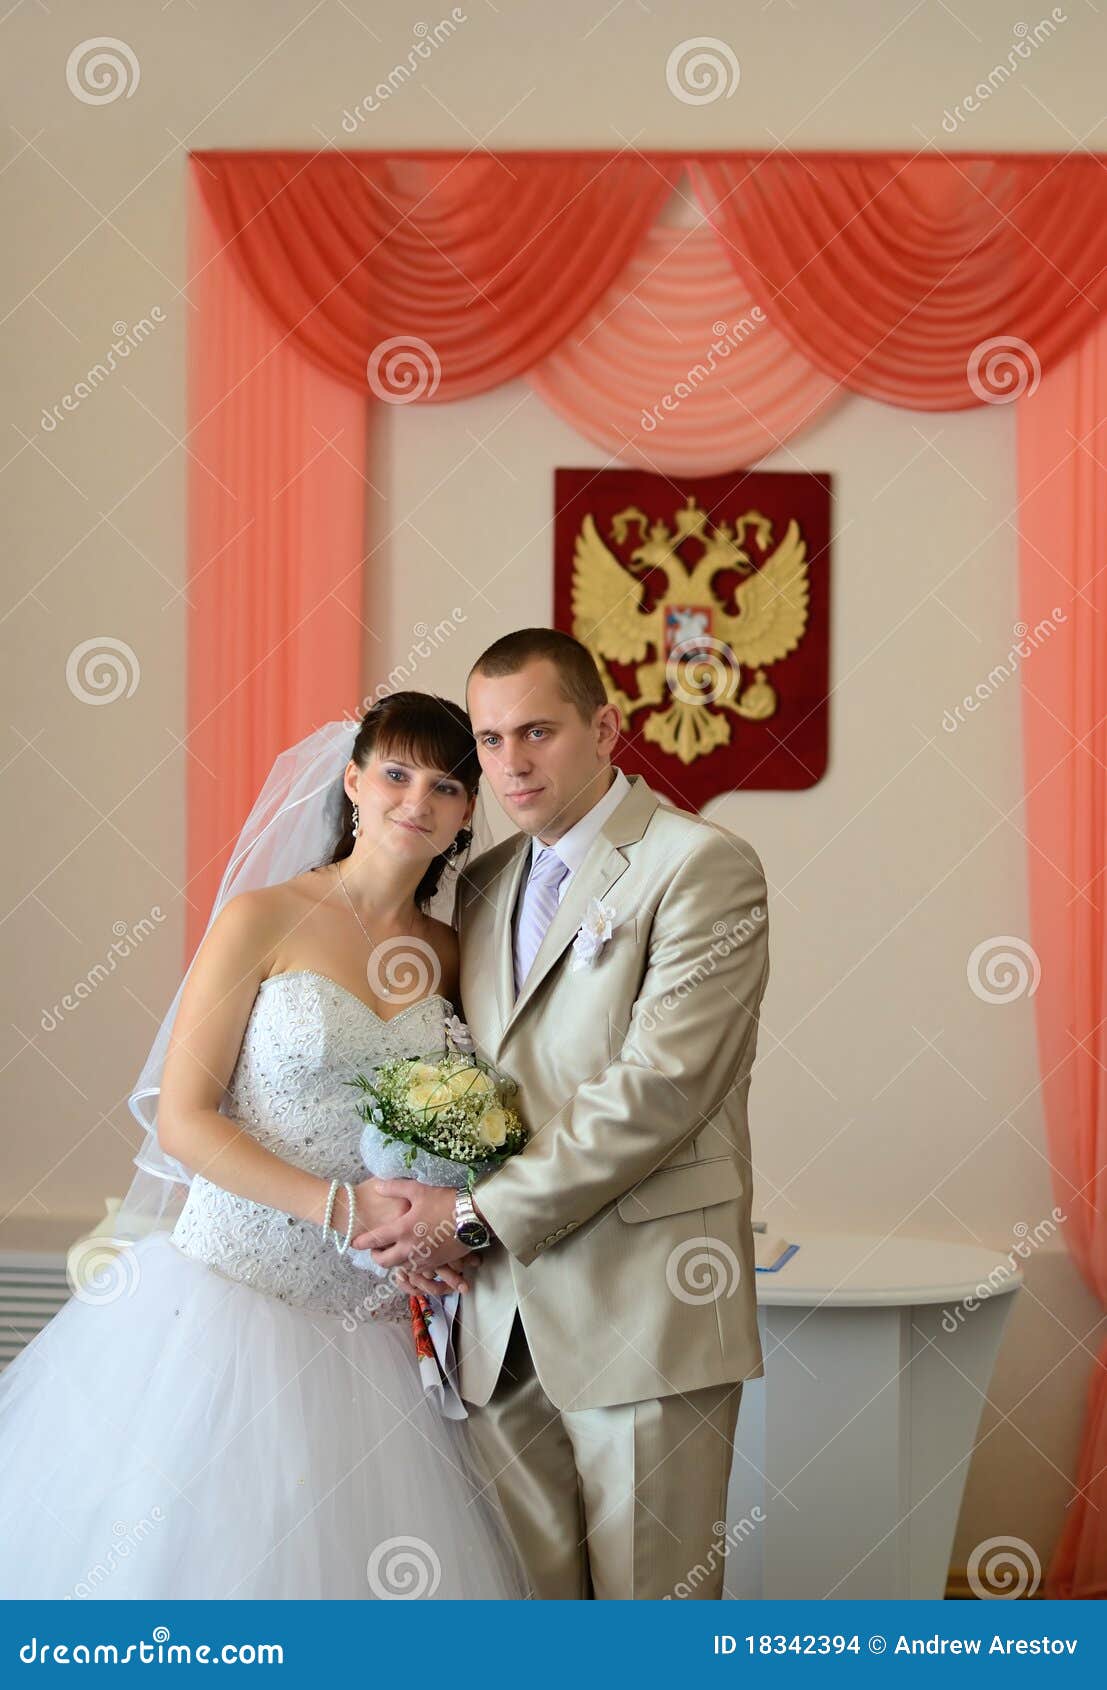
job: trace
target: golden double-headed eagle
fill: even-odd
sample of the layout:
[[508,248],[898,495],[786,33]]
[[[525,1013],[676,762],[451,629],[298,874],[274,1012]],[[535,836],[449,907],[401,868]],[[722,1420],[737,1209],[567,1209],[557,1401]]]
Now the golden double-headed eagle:
[[[777,710],[777,694],[765,677],[765,667],[796,650],[808,624],[809,587],[806,545],[793,518],[771,556],[772,523],[756,509],[715,527],[692,495],[675,515],[675,531],[631,506],[612,517],[611,538],[622,547],[631,523],[637,523],[639,544],[625,567],[601,538],[591,512],[585,515],[575,546],[572,592],[573,632],[592,652],[612,702],[620,708],[624,731],[636,711],[653,708],[643,735],[687,764],[730,740],[729,713],[761,721]],[[668,585],[648,610],[646,583],[633,576],[653,569],[665,571]],[[726,569],[747,577],[736,586],[731,604],[714,593],[713,578]],[[635,667],[638,696],[630,697],[614,681],[608,663]],[[690,564],[679,553],[689,539],[699,542],[703,550]],[[762,560],[757,567],[743,543],[752,529]],[[754,680],[740,691],[742,665],[754,669]]]

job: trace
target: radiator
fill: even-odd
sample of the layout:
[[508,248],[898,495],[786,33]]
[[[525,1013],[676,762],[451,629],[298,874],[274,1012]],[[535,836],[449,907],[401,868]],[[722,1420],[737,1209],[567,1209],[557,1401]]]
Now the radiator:
[[66,1274],[66,1255],[62,1252],[0,1251],[0,1370],[6,1367],[65,1303],[71,1294]]

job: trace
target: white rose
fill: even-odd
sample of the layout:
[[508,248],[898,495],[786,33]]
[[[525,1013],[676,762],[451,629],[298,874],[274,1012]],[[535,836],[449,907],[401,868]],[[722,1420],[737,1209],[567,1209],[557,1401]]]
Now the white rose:
[[482,1142],[493,1148],[500,1148],[506,1140],[508,1126],[508,1117],[506,1111],[499,1107],[493,1107],[486,1111],[478,1123],[478,1134]]
[[406,1103],[414,1110],[438,1109],[448,1106],[452,1100],[450,1092],[448,1088],[435,1082],[423,1082],[411,1086],[407,1092]]

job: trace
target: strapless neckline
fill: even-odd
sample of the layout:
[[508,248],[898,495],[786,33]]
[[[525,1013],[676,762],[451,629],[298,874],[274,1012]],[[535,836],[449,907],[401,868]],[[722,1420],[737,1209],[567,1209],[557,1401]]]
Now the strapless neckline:
[[266,977],[259,987],[259,993],[265,987],[279,981],[301,977],[314,978],[325,982],[348,999],[357,1004],[371,1017],[381,1025],[387,1026],[397,1021],[410,1012],[421,1008],[426,1004],[437,1001],[442,1003],[448,1011],[452,1011],[452,1003],[440,993],[432,993],[407,1005],[393,1016],[383,1017],[357,994],[333,978],[317,970],[302,968],[285,971]]

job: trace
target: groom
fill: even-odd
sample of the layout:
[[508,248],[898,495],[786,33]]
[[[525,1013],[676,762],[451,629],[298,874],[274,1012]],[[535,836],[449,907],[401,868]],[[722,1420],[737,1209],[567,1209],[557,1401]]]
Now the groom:
[[[587,649],[565,634],[539,627],[500,638],[473,665],[467,699],[484,773],[498,800],[522,831],[470,864],[459,886],[462,1004],[479,1052],[519,1082],[518,1104],[531,1135],[526,1148],[476,1185],[468,1224],[459,1203],[459,1242],[423,1259],[437,1265],[489,1237],[487,1255],[463,1304],[458,1355],[460,1392],[469,1407],[471,1432],[516,1538],[537,1598],[660,1599],[680,1585],[701,1599],[721,1595],[724,1554],[709,1551],[725,1502],[743,1379],[763,1376],[756,1310],[747,1102],[760,1006],[769,971],[765,881],[758,856],[746,842],[701,818],[669,807],[643,782],[611,765],[620,721]],[[402,1218],[371,1236],[380,1263],[400,1263],[454,1216],[455,1192],[418,1185]]]

